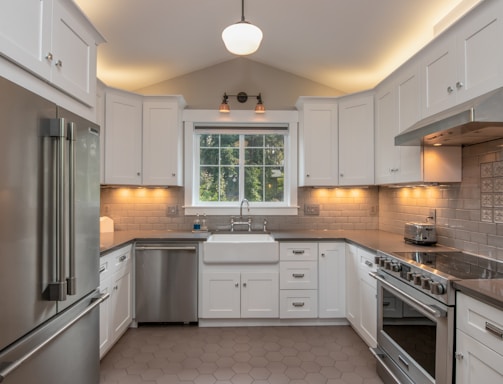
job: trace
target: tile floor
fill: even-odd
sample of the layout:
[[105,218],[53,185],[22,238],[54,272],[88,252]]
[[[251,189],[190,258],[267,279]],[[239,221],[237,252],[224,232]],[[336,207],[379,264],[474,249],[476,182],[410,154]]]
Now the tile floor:
[[349,326],[299,327],[250,327],[228,328],[201,328],[194,326],[176,326],[156,327],[146,326],[135,329],[130,329],[103,359],[101,363],[101,384],[267,384],[319,384],[382,384],[375,371],[375,361],[365,344]]

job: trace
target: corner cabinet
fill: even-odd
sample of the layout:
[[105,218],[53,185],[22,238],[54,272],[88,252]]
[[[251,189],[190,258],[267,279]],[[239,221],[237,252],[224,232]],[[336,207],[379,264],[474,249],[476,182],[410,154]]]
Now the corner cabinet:
[[374,97],[373,92],[365,92],[343,97],[338,100],[339,119],[339,146],[338,150],[339,158],[339,185],[346,186],[370,185],[374,184]]
[[489,305],[457,291],[456,320],[456,341],[455,364],[456,384],[463,384],[498,383],[503,383],[503,310]]
[[78,100],[91,107],[95,106],[96,88],[96,67],[97,45],[105,40],[88,21],[79,8],[69,1],[57,0],[5,0],[0,6],[0,51],[2,55]]
[[128,245],[102,256],[100,260],[100,285],[99,289],[101,293],[110,293],[109,299],[100,304],[100,358],[104,356],[128,328],[132,321],[132,307],[133,303],[132,282],[132,246]]
[[426,117],[488,92],[503,85],[503,51],[500,44],[503,33],[503,2],[496,0],[488,0],[475,7],[471,12],[456,23],[453,27],[446,31],[420,53],[421,74],[422,116]]
[[162,96],[150,97],[108,88],[106,92],[105,103],[106,118],[105,123],[105,151],[104,155],[105,167],[104,184],[160,186],[183,186],[182,158],[183,149],[181,112],[186,103],[181,96]]
[[338,106],[335,98],[300,97],[296,105],[299,112],[299,186],[333,186],[338,184]]

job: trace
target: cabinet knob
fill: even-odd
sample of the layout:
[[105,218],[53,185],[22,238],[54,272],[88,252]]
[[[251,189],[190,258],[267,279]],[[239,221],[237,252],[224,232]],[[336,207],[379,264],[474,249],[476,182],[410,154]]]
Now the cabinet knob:
[[325,257],[325,253],[321,253],[321,256],[324,257]]
[[53,54],[50,52],[48,52],[45,58],[49,61],[52,61],[53,59]]
[[173,172],[171,175],[173,176],[171,177],[175,177],[176,175],[177,174]]
[[455,90],[451,87],[453,86],[448,86],[447,89],[447,93],[450,94]]
[[239,287],[239,283],[236,282],[235,285],[235,287]]
[[309,172],[307,175],[306,173],[306,177],[310,177],[310,176]]
[[456,88],[459,89],[460,89],[465,85],[461,82],[459,80],[456,84]]
[[57,62],[55,64],[56,67],[60,68],[64,65],[63,64],[61,60],[57,60]]
[[455,358],[458,360],[462,360],[464,357],[462,353],[458,352],[455,353]]
[[140,176],[142,174],[139,172],[137,172],[137,176]]
[[246,287],[247,285],[247,283],[245,281],[243,284],[243,287]]
[[340,173],[340,177],[344,177],[344,174],[342,173]]

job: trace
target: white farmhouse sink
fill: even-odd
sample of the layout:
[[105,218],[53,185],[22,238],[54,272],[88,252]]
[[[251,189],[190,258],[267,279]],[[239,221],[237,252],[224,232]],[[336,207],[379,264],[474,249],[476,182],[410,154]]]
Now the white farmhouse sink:
[[279,247],[278,243],[271,235],[264,233],[228,233],[224,234],[214,234],[210,235],[204,245],[203,262],[207,264],[227,264],[246,263],[251,264],[262,263],[277,263],[279,260]]

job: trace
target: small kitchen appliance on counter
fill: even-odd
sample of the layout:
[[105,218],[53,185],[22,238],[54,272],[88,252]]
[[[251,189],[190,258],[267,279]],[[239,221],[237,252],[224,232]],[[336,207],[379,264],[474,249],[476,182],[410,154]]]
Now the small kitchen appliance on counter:
[[436,228],[434,224],[426,223],[416,223],[410,222],[405,224],[404,229],[404,240],[410,243],[420,245],[432,245],[436,244],[437,240]]

